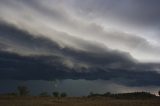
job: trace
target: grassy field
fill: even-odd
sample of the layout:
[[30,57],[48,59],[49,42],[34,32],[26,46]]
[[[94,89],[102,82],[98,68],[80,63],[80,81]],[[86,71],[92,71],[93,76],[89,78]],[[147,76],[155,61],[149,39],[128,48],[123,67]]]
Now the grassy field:
[[80,98],[76,97],[78,98],[73,97],[75,98],[67,97],[69,98],[62,98],[44,97],[0,97],[0,106],[160,106],[160,99],[144,100],[120,100],[116,99],[102,98],[85,98],[87,97]]

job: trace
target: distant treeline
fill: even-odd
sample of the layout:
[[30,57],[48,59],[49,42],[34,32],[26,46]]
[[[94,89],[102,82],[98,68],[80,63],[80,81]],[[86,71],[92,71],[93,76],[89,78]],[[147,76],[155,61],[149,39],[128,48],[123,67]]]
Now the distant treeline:
[[[104,97],[118,99],[151,99],[160,98],[160,91],[158,92],[159,96],[154,95],[156,94],[152,94],[149,92],[140,92],[124,93],[115,93],[117,94],[113,93],[115,94],[108,92],[103,94],[93,93],[92,92],[86,97]],[[8,93],[0,94],[0,96],[31,96],[30,93],[30,91],[28,87],[26,86],[18,86],[17,89],[17,91],[12,93]],[[49,92],[42,92],[37,96],[50,97],[59,97],[57,98],[61,97],[65,97],[69,96],[66,94],[68,93],[55,91],[51,93],[53,94],[51,95],[47,93]]]
[[104,94],[90,93],[91,94],[87,96],[90,97],[106,97],[118,99],[145,99],[158,98],[159,96],[154,95],[156,94],[152,94],[148,92],[139,92],[125,93],[121,93],[113,94],[109,92],[108,92]]
[[[19,86],[18,85],[17,90],[16,92],[8,93],[1,93],[0,96],[31,96],[30,93],[30,91],[28,87],[26,86]],[[48,92],[42,92],[38,95],[36,96],[47,97],[51,97],[52,96],[57,98],[62,97],[67,97],[67,93],[63,92],[54,91],[54,93],[53,91],[51,96]]]

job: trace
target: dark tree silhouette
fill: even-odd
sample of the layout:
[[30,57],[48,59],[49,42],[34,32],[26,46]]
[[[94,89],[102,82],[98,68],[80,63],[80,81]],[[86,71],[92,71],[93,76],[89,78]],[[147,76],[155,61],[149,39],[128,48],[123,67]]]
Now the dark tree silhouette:
[[67,95],[64,91],[63,94],[62,92],[60,96],[63,97],[67,97]]
[[25,96],[29,95],[29,91],[28,87],[24,86],[18,86],[17,89],[20,96]]
[[158,93],[160,97],[160,90]]
[[52,93],[54,97],[59,97],[59,92],[54,92]]
[[[90,94],[88,97],[97,97],[98,96],[107,97],[119,99],[145,99],[152,98],[156,98],[158,97],[154,94],[149,93],[151,92],[138,92],[124,93],[110,94],[112,93],[108,92],[104,94],[99,94],[93,93],[95,94],[91,93]],[[159,93],[160,95],[160,92]]]

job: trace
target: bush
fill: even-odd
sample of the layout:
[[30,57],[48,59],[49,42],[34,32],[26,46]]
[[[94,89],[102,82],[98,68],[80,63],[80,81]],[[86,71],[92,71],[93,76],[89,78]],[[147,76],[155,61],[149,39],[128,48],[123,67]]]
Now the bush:
[[67,97],[67,95],[64,91],[63,94],[62,92],[60,96],[63,97]]
[[28,87],[24,86],[18,86],[17,89],[19,93],[20,96],[25,96],[29,95],[29,91]]
[[59,97],[59,92],[54,92],[52,93],[54,97]]

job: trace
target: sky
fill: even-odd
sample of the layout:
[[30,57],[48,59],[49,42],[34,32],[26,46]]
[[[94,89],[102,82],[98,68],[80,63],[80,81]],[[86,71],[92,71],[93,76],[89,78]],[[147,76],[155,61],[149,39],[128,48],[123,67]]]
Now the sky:
[[[109,88],[113,85],[118,87],[112,92],[117,92],[145,90],[150,90],[150,92],[156,92],[160,85],[160,35],[160,10],[160,1],[156,0],[77,0],[1,0],[0,3],[0,86],[0,92],[6,92],[10,90],[5,90],[8,86],[3,84],[6,83],[9,85],[14,81],[19,83],[25,81],[34,90],[36,86],[31,86],[36,82],[38,87],[42,86],[47,89],[49,89],[48,81],[60,80],[59,89],[71,89],[67,87],[72,84],[73,89],[68,91],[72,95],[86,94],[91,90],[98,92],[113,91]],[[83,85],[83,90],[77,87]],[[14,86],[10,86],[11,89],[16,87]],[[92,86],[87,86],[89,82]]]

